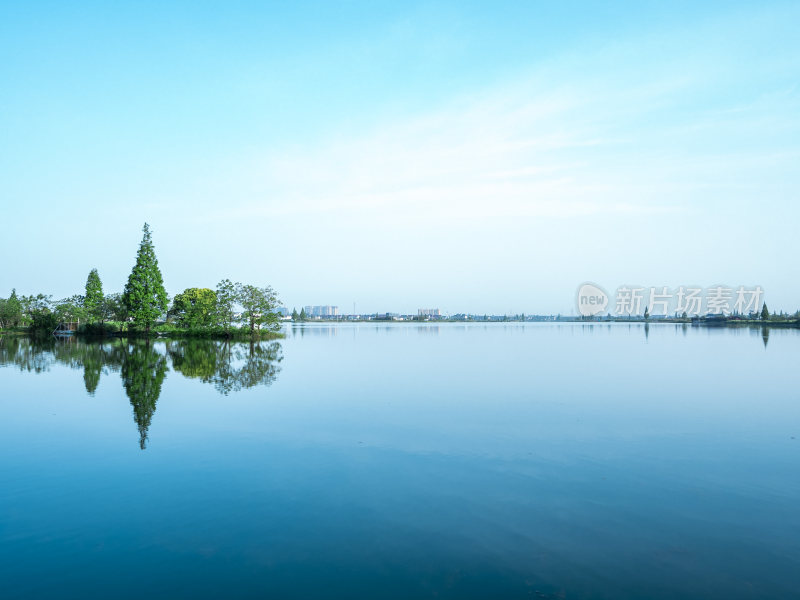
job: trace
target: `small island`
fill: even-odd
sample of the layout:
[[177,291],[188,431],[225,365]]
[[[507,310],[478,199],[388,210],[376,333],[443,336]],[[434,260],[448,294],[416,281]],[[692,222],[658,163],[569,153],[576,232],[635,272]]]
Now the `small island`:
[[104,293],[98,269],[92,269],[87,276],[84,293],[55,301],[45,293],[19,297],[14,289],[8,299],[0,299],[0,329],[4,333],[43,335],[73,335],[97,337],[121,336],[146,338],[155,336],[216,338],[220,339],[247,338],[272,339],[281,337],[277,295],[270,285],[262,287],[222,279],[214,289],[190,287],[175,296],[170,304],[156,256],[150,226],[145,223],[135,262],[122,293]]

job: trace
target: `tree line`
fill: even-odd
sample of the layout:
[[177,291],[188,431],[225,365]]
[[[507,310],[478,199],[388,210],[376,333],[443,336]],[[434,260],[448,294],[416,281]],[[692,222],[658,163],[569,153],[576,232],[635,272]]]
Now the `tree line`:
[[262,332],[276,333],[280,328],[277,293],[269,286],[261,287],[223,279],[214,288],[188,288],[173,298],[171,304],[165,289],[155,250],[149,225],[145,223],[135,262],[122,293],[105,294],[98,270],[93,268],[88,274],[83,293],[54,301],[51,295],[18,296],[15,288],[8,299],[0,299],[0,329],[26,327],[33,331],[53,331],[63,323],[80,323],[83,333],[104,333],[115,330],[149,334],[154,330],[230,335],[239,332],[254,334]]

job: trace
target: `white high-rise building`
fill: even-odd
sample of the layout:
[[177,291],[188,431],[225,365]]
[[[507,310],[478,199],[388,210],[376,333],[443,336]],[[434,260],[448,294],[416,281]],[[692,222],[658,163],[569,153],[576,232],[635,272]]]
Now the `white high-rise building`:
[[339,310],[337,306],[323,305],[318,305],[314,306],[305,306],[304,308],[307,316],[316,317],[331,317],[339,315]]

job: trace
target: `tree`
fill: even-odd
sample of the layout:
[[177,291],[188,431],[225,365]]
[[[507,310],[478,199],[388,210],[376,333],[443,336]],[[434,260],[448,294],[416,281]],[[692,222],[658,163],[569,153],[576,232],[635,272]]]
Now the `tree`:
[[152,241],[149,225],[145,223],[143,229],[143,237],[137,255],[136,262],[126,284],[123,296],[123,301],[136,327],[149,332],[156,320],[162,316],[167,309],[168,300]]
[[761,311],[761,319],[763,320],[767,320],[770,318],[770,314],[766,304],[765,302],[764,304]]
[[279,315],[276,310],[277,306],[277,295],[270,286],[261,288],[253,285],[236,283],[236,299],[243,309],[243,318],[249,325],[251,334],[255,332],[257,326],[260,331],[262,325],[266,325],[268,329],[273,331],[280,328]]
[[299,320],[302,321],[306,321],[307,319],[307,315],[304,308],[302,308],[299,316]]
[[87,278],[85,287],[84,306],[89,320],[93,321],[104,320],[104,296],[102,288],[102,283],[96,268],[91,270]]
[[644,314],[644,318],[645,320],[649,319],[649,311],[648,307],[645,307]]
[[299,319],[299,315],[296,310],[296,308],[293,308],[292,314],[291,317],[293,321],[297,321]]
[[128,316],[127,309],[123,301],[122,295],[118,293],[114,293],[104,297],[103,308],[103,319],[120,322],[120,332],[121,330],[121,323],[127,320]]
[[237,301],[236,288],[235,284],[228,279],[224,279],[216,285],[216,300],[215,321],[217,325],[222,326],[228,333],[234,320],[235,315],[234,310]]
[[174,316],[181,326],[190,328],[197,327],[204,327],[212,325],[215,317],[217,301],[217,294],[212,290],[205,288],[189,288],[174,297],[170,315]]
[[50,295],[40,294],[33,296],[23,296],[21,300],[23,308],[23,318],[24,322],[29,323],[32,331],[37,332],[44,332],[51,333],[58,325],[59,321],[58,317],[53,310],[53,303]]
[[17,327],[22,321],[23,313],[22,304],[17,295],[15,289],[12,289],[11,296],[6,300],[0,300],[0,327]]
[[87,312],[84,305],[85,300],[83,296],[79,295],[74,295],[70,297],[60,300],[56,302],[54,311],[57,316],[59,321],[64,323],[86,321],[87,317]]

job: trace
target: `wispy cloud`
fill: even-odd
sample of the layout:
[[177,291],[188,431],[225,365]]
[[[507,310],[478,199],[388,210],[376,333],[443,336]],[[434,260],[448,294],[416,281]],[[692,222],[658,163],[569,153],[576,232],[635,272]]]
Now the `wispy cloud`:
[[535,67],[510,81],[454,98],[424,114],[411,115],[362,130],[322,138],[315,144],[281,149],[238,165],[229,176],[242,184],[241,202],[228,209],[238,215],[352,213],[387,215],[408,213],[435,216],[577,216],[601,213],[654,213],[686,211],[705,199],[714,200],[714,189],[732,201],[731,188],[746,189],[756,181],[768,185],[773,171],[788,168],[783,160],[768,166],[771,157],[797,158],[798,150],[786,130],[798,127],[798,96],[792,89],[776,88],[772,80],[761,80],[753,68],[741,76],[764,88],[754,91],[731,89],[721,101],[719,88],[730,86],[730,70],[738,58],[734,42],[727,43],[730,58],[710,63],[697,59],[697,46],[676,51],[662,65],[649,56],[620,74],[613,70],[619,56],[659,51],[636,40],[613,46],[580,63],[573,57]]

